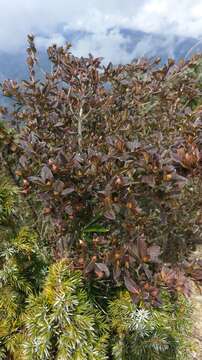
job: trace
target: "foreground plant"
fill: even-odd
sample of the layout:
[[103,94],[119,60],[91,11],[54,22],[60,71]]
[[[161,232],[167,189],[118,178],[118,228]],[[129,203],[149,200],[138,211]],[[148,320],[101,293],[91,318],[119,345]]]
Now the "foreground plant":
[[[157,61],[139,60],[131,64],[114,67],[110,64],[106,67],[102,66],[101,59],[91,56],[78,58],[72,55],[69,45],[62,47],[53,46],[48,49],[48,54],[53,70],[38,81],[35,72],[38,61],[33,36],[29,36],[28,59],[29,79],[18,83],[7,79],[2,86],[3,94],[14,99],[14,107],[8,114],[3,107],[0,111],[12,119],[8,126],[0,126],[0,160],[6,174],[19,190],[21,207],[14,205],[17,190],[11,190],[12,197],[1,195],[0,200],[0,214],[2,218],[1,271],[2,295],[0,295],[2,327],[1,346],[2,355],[23,359],[122,359],[140,358],[145,359],[171,359],[171,351],[175,357],[180,356],[180,343],[183,332],[180,315],[187,308],[179,305],[179,292],[187,296],[191,293],[187,277],[202,281],[201,261],[189,263],[185,260],[189,250],[202,240],[201,198],[202,192],[202,160],[201,83],[200,72],[202,60],[200,56],[176,65],[169,59],[167,64],[160,68]],[[117,293],[125,288],[130,292],[113,301]],[[141,328],[134,327],[139,320],[146,332],[141,335]]]
[[[131,248],[143,234],[148,242],[161,244],[164,254],[174,257],[172,245],[178,250],[173,260],[177,260],[185,251],[187,243],[199,241],[201,237],[201,224],[199,219],[201,184],[201,131],[200,108],[195,105],[200,102],[201,83],[198,79],[197,67],[201,62],[201,57],[176,65],[171,60],[162,68],[156,68],[156,62],[140,61],[127,65],[102,67],[100,58],[76,58],[70,51],[70,46],[64,47],[51,46],[48,50],[48,55],[52,65],[52,72],[46,74],[42,82],[35,77],[35,68],[38,64],[37,55],[33,37],[29,35],[28,61],[30,80],[19,83],[8,80],[2,85],[4,95],[12,98],[15,102],[16,106],[10,114],[17,129],[17,136],[12,147],[14,161],[12,166],[25,195],[37,194],[42,209],[41,216],[48,217],[55,229],[51,245],[54,249],[55,258],[63,257],[70,249],[77,262],[79,252],[81,266],[85,267],[93,256],[99,258],[99,262],[107,263],[110,257],[115,267],[114,249],[123,253],[128,249],[122,265],[132,267],[133,258]],[[84,239],[89,222],[96,226],[95,235],[105,230],[105,238],[101,237]]]
[[44,248],[39,243],[38,235],[25,226],[22,226],[23,219],[15,215],[21,215],[19,208],[19,194],[16,188],[3,179],[0,186],[0,236],[1,240],[0,253],[0,284],[1,288],[0,297],[0,358],[27,359],[66,359],[106,359],[105,355],[106,329],[105,324],[99,312],[90,302],[84,288],[81,273],[72,271],[68,261],[59,262],[48,268],[48,256]]
[[39,290],[41,281],[46,273],[48,262],[43,251],[43,246],[39,244],[37,235],[32,229],[25,226],[26,210],[26,205],[23,209],[23,218],[20,209],[21,202],[19,199],[19,190],[4,177],[0,179],[0,269],[0,358],[8,358],[10,351],[14,345],[12,340],[15,335],[21,336],[21,317],[24,311],[27,299],[30,294]]
[[24,329],[23,337],[19,338],[18,346],[21,346],[21,356],[27,359],[76,359],[74,360],[83,359],[102,360],[107,359],[106,352],[107,335],[105,322],[97,309],[89,301],[88,296],[83,287],[81,275],[79,272],[75,273],[71,272],[69,268],[69,264],[65,261],[53,265],[50,269],[42,291],[38,296],[32,295],[28,298],[28,303],[26,307],[22,322]]
[[158,309],[142,306],[138,307],[132,302],[129,293],[120,293],[120,297],[111,302],[109,311],[112,322],[112,328],[114,331],[114,336],[112,342],[112,351],[114,360],[131,360],[154,360],[158,359],[164,360],[185,359],[189,359],[189,349],[191,349],[191,345],[188,339],[191,329],[189,320],[191,308],[189,304],[182,295],[175,300],[166,292],[162,293],[163,302],[162,307]]

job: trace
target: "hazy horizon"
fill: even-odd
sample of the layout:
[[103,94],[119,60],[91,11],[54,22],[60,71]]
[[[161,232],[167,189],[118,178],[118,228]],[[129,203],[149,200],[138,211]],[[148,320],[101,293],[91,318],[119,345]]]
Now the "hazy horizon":
[[[68,38],[70,33],[80,34],[74,38],[73,50],[76,55],[92,53],[97,53],[112,61],[117,59],[117,53],[123,63],[129,61],[135,56],[145,52],[149,52],[152,47],[159,46],[158,41],[151,43],[152,36],[163,36],[162,45],[172,54],[176,39],[192,38],[199,42],[202,36],[202,24],[201,20],[202,4],[201,0],[186,1],[188,0],[181,0],[179,4],[173,0],[145,0],[141,1],[133,0],[125,0],[124,2],[119,0],[101,0],[103,1],[89,0],[84,1],[78,0],[59,0],[56,2],[52,0],[45,0],[41,1],[37,0],[14,0],[11,2],[7,2],[0,0],[1,9],[0,18],[1,25],[0,38],[0,50],[11,54],[21,51],[26,44],[26,37],[28,33],[32,33],[36,35],[36,42],[39,47],[43,49],[52,43],[63,45]],[[124,35],[121,29],[126,29],[130,32],[139,31],[144,33],[148,36],[143,36],[134,46],[133,50],[129,52],[126,47],[130,45],[130,38]]]

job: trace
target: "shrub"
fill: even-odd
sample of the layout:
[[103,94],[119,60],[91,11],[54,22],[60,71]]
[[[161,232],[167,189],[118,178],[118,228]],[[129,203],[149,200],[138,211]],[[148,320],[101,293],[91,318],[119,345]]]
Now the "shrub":
[[87,294],[82,286],[81,274],[70,271],[66,261],[62,261],[53,265],[50,269],[42,291],[38,296],[30,295],[23,317],[24,332],[21,345],[21,355],[26,359],[50,359],[54,358],[58,359],[96,359],[106,359],[106,331],[103,319],[99,312],[89,301]]
[[129,293],[120,293],[120,297],[111,302],[109,311],[112,321],[112,328],[114,331],[114,336],[112,342],[112,351],[114,360],[119,359],[126,360],[135,359],[140,360],[165,359],[169,360],[180,359],[184,359],[188,358],[189,351],[188,350],[190,345],[187,336],[190,332],[190,323],[189,319],[190,313],[190,304],[181,296],[174,301],[167,292],[162,293],[163,301],[163,306],[158,309],[143,306],[138,308],[131,300]]
[[[23,224],[22,213],[18,210],[22,204],[19,200],[19,192],[16,187],[2,177],[0,184],[0,272],[0,342],[2,354],[0,358],[4,358],[4,356],[10,348],[13,336],[17,334],[20,336],[21,322],[21,317],[23,313],[28,295],[39,290],[40,284],[46,272],[48,263],[42,248],[44,247],[39,244],[37,234],[32,230]],[[24,207],[24,221],[26,217],[25,213],[26,207]]]
[[35,78],[35,67],[38,63],[33,37],[29,35],[28,62],[30,79],[17,84],[13,81],[5,81],[3,85],[3,95],[12,97],[15,101],[16,106],[11,116],[18,129],[18,136],[14,137],[7,152],[14,158],[11,168],[16,171],[17,181],[21,183],[24,195],[37,197],[37,211],[41,217],[48,218],[53,226],[52,236],[49,240],[55,259],[68,255],[74,260],[77,268],[90,270],[100,276],[108,276],[112,269],[116,282],[130,271],[133,277],[137,264],[137,254],[136,245],[143,237],[148,244],[157,244],[161,246],[164,259],[173,262],[182,259],[187,250],[187,245],[195,243],[201,239],[200,201],[201,185],[201,131],[200,108],[195,105],[200,100],[201,81],[197,82],[201,61],[201,57],[176,65],[171,60],[162,68],[156,67],[156,62],[151,63],[145,60],[115,67],[110,64],[106,67],[102,66],[100,58],[77,58],[70,53],[69,44],[66,48],[53,46],[48,49],[49,58],[52,64],[52,72],[46,74],[42,82]]
[[[0,283],[1,287],[0,298],[0,359],[11,358],[15,360],[22,359],[86,359],[130,359],[132,355],[134,358],[143,359],[161,358],[169,359],[171,350],[173,354],[184,354],[183,342],[186,338],[183,330],[189,318],[189,309],[186,300],[182,296],[174,303],[171,297],[166,290],[161,297],[161,305],[155,309],[148,305],[136,305],[129,294],[125,292],[117,297],[116,293],[109,289],[106,300],[96,294],[94,285],[86,284],[80,272],[74,270],[72,264],[67,260],[63,260],[48,267],[50,261],[44,248],[38,241],[38,235],[24,225],[25,215],[22,220],[20,210],[22,203],[19,197],[19,191],[6,180],[2,179],[0,189],[0,236],[1,240],[0,253]],[[126,279],[126,284],[133,294],[131,279]],[[101,288],[101,283],[96,285],[99,294]],[[103,282],[103,291],[107,292]],[[110,300],[115,296],[115,300]]]
[[[52,71],[39,80],[35,77],[35,67],[39,65],[33,36],[29,36],[28,58],[29,80],[18,83],[7,79],[2,86],[3,94],[14,99],[14,108],[7,114],[11,121],[8,126],[0,125],[0,157],[5,173],[15,187],[5,184],[0,189],[0,236],[3,240],[0,247],[1,261],[0,279],[2,288],[0,299],[0,316],[2,320],[0,328],[0,356],[27,359],[132,359],[171,359],[185,356],[183,341],[184,331],[182,317],[188,317],[188,307],[184,298],[178,292],[189,295],[190,290],[186,275],[202,280],[200,261],[193,264],[185,261],[189,249],[202,239],[201,202],[202,185],[201,178],[202,161],[201,82],[201,56],[176,64],[170,59],[166,65],[159,67],[157,61],[139,60],[131,64],[114,67],[110,64],[106,67],[102,66],[101,59],[91,56],[78,58],[72,55],[69,45],[62,47],[52,46],[47,50],[52,66]],[[122,292],[117,300],[115,295],[125,288],[130,292]]]

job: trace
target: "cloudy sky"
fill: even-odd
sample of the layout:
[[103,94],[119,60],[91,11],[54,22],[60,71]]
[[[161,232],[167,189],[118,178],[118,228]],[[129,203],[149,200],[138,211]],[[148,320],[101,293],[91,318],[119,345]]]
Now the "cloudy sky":
[[132,57],[142,51],[145,46],[149,47],[153,46],[148,37],[137,45],[136,49],[129,55],[123,45],[127,41],[120,29],[128,29],[134,31],[142,31],[151,34],[164,35],[168,42],[164,44],[168,47],[176,36],[182,37],[191,37],[196,38],[196,42],[202,40],[202,0],[100,0],[9,0],[0,0],[0,50],[10,52],[14,52],[18,51],[25,45],[27,33],[33,33],[37,35],[37,42],[39,46],[45,47],[54,42],[61,44],[65,43],[66,33],[68,38],[68,33],[73,32],[84,33],[86,36],[78,37],[73,45],[74,51],[77,55],[92,53],[101,54],[108,59],[113,61],[119,53],[120,61],[127,61],[129,56]]

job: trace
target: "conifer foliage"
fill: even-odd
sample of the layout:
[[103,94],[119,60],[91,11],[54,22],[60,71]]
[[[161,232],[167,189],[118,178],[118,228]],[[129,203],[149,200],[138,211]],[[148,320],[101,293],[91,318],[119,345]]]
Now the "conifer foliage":
[[161,309],[147,308],[143,307],[139,308],[132,302],[129,293],[125,292],[120,294],[119,298],[112,301],[109,307],[109,311],[112,321],[112,327],[115,333],[112,343],[112,351],[114,359],[130,360],[131,359],[137,360],[176,359],[187,359],[189,355],[188,337],[190,324],[189,320],[190,306],[182,296],[174,301],[170,297],[168,293],[162,292],[163,301]]
[[1,240],[0,257],[1,261],[0,276],[0,358],[24,359],[28,360],[35,359],[95,359],[106,360],[106,346],[107,334],[105,322],[99,311],[89,300],[83,284],[81,272],[72,272],[70,265],[67,261],[62,261],[53,265],[48,269],[45,252],[40,248],[37,236],[26,227],[20,227],[20,219],[15,217],[18,207],[18,193],[15,187],[3,182],[0,187],[0,234]]
[[22,335],[21,330],[21,319],[27,299],[30,294],[38,289],[40,282],[44,275],[44,271],[46,267],[46,262],[41,252],[37,237],[35,233],[23,224],[22,214],[19,210],[19,192],[14,185],[9,183],[6,179],[1,179],[0,188],[0,237],[1,241],[0,246],[0,333],[0,339],[2,358],[10,353],[14,352],[17,360],[18,346],[18,342]]
[[80,272],[76,272],[72,273],[69,269],[69,265],[66,261],[62,261],[53,265],[50,269],[44,284],[43,291],[37,296],[30,296],[28,300],[28,304],[24,314],[25,334],[25,338],[23,346],[26,359],[50,359],[54,358],[59,360],[70,359],[79,360],[77,359],[102,360],[106,359],[106,344],[107,336],[105,323],[100,313],[89,300],[87,293],[84,289],[82,279]]

